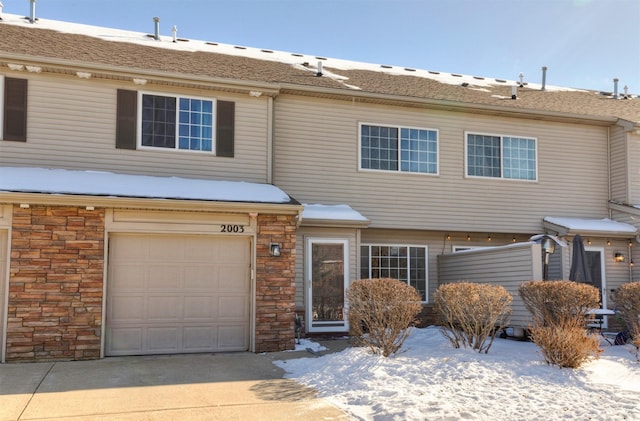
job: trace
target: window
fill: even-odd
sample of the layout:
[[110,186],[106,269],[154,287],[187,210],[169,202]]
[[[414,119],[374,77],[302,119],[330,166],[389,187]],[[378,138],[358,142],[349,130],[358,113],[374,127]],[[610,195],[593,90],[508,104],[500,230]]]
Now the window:
[[438,173],[438,145],[437,140],[438,134],[436,130],[387,126],[380,126],[360,124],[360,167],[364,169],[434,174]]
[[213,115],[214,102],[210,100],[191,98],[142,94],[141,117],[141,146],[197,151],[213,152]]
[[141,148],[154,148],[206,152],[221,157],[234,157],[235,102],[212,99],[151,94],[128,90],[117,89],[116,127],[116,148],[134,150]]
[[537,180],[537,150],[536,139],[508,136],[501,136],[474,134],[467,133],[466,141],[467,175],[475,177],[488,177],[523,180]]
[[415,288],[421,295],[423,301],[426,301],[427,287],[427,246],[379,245],[361,245],[361,271],[360,278],[364,279],[375,278],[393,278],[406,282]]

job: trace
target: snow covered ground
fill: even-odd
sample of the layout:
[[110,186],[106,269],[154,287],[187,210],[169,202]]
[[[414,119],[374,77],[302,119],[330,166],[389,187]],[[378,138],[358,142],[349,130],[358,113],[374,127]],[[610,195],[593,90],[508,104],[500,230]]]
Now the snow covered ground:
[[414,329],[400,353],[389,358],[373,355],[365,348],[349,348],[341,352],[315,357],[292,359],[273,362],[287,372],[286,377],[316,389],[319,395],[349,413],[354,419],[371,420],[640,420],[640,363],[636,361],[633,346],[612,346],[603,343],[604,351],[599,360],[592,361],[579,369],[562,369],[547,365],[535,344],[497,338],[487,355],[467,349],[454,349],[435,326],[423,329]]

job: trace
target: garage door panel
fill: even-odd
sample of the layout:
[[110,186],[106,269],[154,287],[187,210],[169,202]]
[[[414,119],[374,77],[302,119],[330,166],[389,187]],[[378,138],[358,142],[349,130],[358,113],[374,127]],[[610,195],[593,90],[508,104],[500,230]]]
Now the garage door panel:
[[[248,350],[249,342],[251,284],[250,279],[251,243],[248,237],[232,237],[169,235],[119,234],[111,236],[110,241],[107,319],[106,355],[135,355],[168,353]],[[123,251],[133,253],[134,259]]]
[[122,264],[112,268],[112,283],[111,287],[120,290],[131,290],[138,289],[143,290],[145,287],[147,277],[145,268],[139,264]]
[[203,261],[216,259],[221,247],[216,240],[205,236],[200,237],[195,237],[186,243],[184,247],[185,258],[188,260],[197,261]]
[[216,348],[214,341],[217,336],[217,328],[210,326],[185,326],[183,333],[183,347],[186,351],[193,352],[203,352],[211,350],[212,348]]
[[148,254],[150,259],[159,262],[166,261],[170,261],[178,259],[182,260],[184,257],[184,237],[177,237],[163,236],[161,241],[152,241],[147,243]]
[[220,257],[223,261],[230,262],[239,263],[244,261],[248,258],[247,251],[239,244],[233,244],[223,248],[220,251]]
[[247,328],[242,325],[231,325],[229,326],[221,326],[218,330],[218,342],[217,347],[221,350],[229,351],[242,350],[246,349],[248,344],[241,339],[248,336]]
[[180,350],[179,339],[180,328],[176,326],[166,326],[164,327],[159,327],[155,328],[153,327],[147,328],[146,337],[147,350],[152,353],[176,353]]
[[219,268],[212,265],[194,265],[184,268],[184,288],[187,290],[195,290],[202,289],[207,290],[219,288]]
[[222,291],[243,292],[247,292],[250,288],[250,283],[244,274],[247,270],[241,267],[226,265],[220,268],[221,276],[220,288]]
[[147,283],[149,291],[150,290],[180,289],[182,286],[182,268],[176,265],[156,265],[148,268],[148,278]]
[[130,295],[126,296],[112,296],[109,301],[108,312],[112,315],[111,320],[114,322],[122,322],[126,321],[131,322],[139,322],[143,321],[145,312],[144,308],[145,304],[145,299],[141,296],[133,296]]
[[147,300],[147,306],[146,319],[150,322],[156,322],[165,321],[174,323],[182,318],[182,304],[183,300],[179,297],[167,295],[161,296],[149,296]]
[[212,297],[192,296],[188,296],[184,298],[184,319],[191,322],[196,321],[210,320],[213,319],[216,311],[215,305],[216,301]]
[[107,337],[109,347],[110,355],[130,355],[135,353],[142,349],[144,328],[137,327],[135,328],[125,328],[111,329]]
[[248,304],[246,297],[240,296],[235,297],[231,296],[226,296],[218,298],[217,315],[218,319],[235,320],[241,320],[248,310]]

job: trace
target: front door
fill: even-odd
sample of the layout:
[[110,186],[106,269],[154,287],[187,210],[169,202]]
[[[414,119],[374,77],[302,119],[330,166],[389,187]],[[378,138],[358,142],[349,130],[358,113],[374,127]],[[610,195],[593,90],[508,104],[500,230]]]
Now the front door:
[[348,326],[345,309],[346,305],[345,291],[348,286],[348,239],[332,239],[310,238],[306,241],[307,260],[307,291],[306,310],[307,332],[343,332],[348,330]]

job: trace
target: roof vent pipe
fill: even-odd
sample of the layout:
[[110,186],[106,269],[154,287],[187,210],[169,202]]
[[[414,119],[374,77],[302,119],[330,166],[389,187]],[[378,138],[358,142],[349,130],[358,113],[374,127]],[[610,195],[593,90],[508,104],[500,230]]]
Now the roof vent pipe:
[[542,85],[541,89],[543,92],[546,88],[546,78],[547,66],[543,66],[542,69]]
[[625,85],[623,89],[624,89],[624,98],[627,99],[629,95],[628,93],[628,89],[629,89],[627,85]]
[[172,28],[173,38],[173,42],[176,43],[177,41],[177,27],[175,24]]
[[515,100],[516,98],[517,100],[517,87],[518,86],[514,85],[511,90],[511,99]]
[[614,99],[618,99],[618,85],[619,79],[617,78],[615,78],[613,79],[614,83]]
[[36,0],[30,0],[30,12],[29,21],[30,23],[34,23],[36,19],[36,11],[35,13],[36,7]]
[[521,71],[519,74],[519,83],[520,87],[523,87],[524,85],[523,78],[524,80],[524,75]]
[[160,24],[160,19],[159,17],[155,17],[153,18],[154,24],[154,39],[156,40],[160,40],[160,27],[159,22]]
[[2,20],[2,11],[3,5],[0,1],[0,20]]
[[318,76],[319,77],[323,75],[322,68],[323,65],[321,61],[318,61],[317,66],[317,71],[316,76]]

